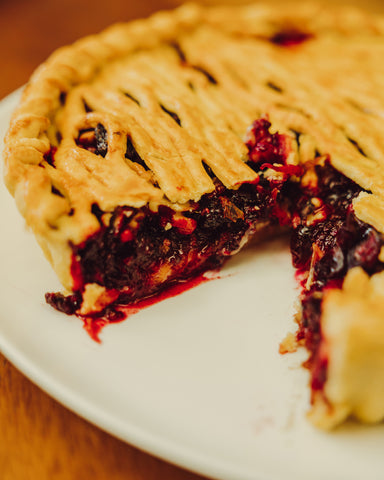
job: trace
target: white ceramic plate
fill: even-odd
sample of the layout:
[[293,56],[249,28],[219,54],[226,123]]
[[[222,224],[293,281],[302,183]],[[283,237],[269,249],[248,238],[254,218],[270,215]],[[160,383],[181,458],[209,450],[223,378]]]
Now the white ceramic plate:
[[[83,329],[80,320],[58,313],[44,303],[44,293],[61,289],[57,279],[24,224],[5,188],[2,184],[0,190],[1,243],[0,258],[0,350],[29,378],[67,407],[112,434],[151,453],[191,470],[220,479],[285,480],[362,480],[384,478],[384,427],[361,427],[349,424],[331,435],[316,431],[304,420],[308,405],[307,374],[300,366],[303,356],[299,354],[279,356],[278,345],[287,332],[294,329],[292,320],[295,291],[288,247],[282,239],[259,247],[251,246],[230,261],[222,271],[221,278],[204,284],[146,309],[119,324],[111,325],[103,330],[100,345],[92,341]],[[18,91],[0,103],[0,133],[2,137],[19,96]]]

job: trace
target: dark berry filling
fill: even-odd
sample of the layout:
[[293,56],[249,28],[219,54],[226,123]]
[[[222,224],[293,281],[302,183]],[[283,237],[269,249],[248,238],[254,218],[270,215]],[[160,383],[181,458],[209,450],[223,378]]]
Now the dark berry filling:
[[[166,206],[160,206],[157,213],[146,207],[135,209],[128,207],[119,207],[113,213],[107,226],[102,226],[98,232],[80,245],[73,245],[72,268],[76,294],[63,300],[60,294],[50,294],[47,298],[50,304],[67,313],[75,310],[86,283],[96,283],[103,286],[108,290],[119,290],[117,304],[128,304],[145,297],[153,295],[172,284],[189,278],[203,271],[219,267],[230,254],[238,250],[244,237],[255,222],[268,221],[273,203],[270,198],[269,182],[264,186],[244,183],[236,192],[228,190],[219,183],[213,193],[205,195],[188,212],[178,213]],[[76,301],[76,305],[71,308],[72,299]]]
[[353,212],[352,201],[362,190],[359,186],[338,172],[326,160],[307,170],[308,175],[315,174],[316,182],[306,185],[304,175],[297,201],[298,207],[294,214],[295,222],[291,238],[291,248],[293,264],[296,268],[302,285],[301,303],[302,307],[302,316],[297,336],[306,346],[310,354],[307,364],[311,371],[311,381],[313,391],[322,389],[326,380],[327,359],[320,357],[319,346],[322,339],[320,318],[324,292],[330,288],[340,288],[349,269],[360,265],[369,275],[382,270],[384,265],[379,260],[380,250],[384,243],[383,236],[372,227],[358,219]]
[[313,38],[313,34],[295,29],[288,29],[280,31],[273,35],[270,39],[271,42],[277,45],[285,47],[289,47],[298,45]]
[[94,128],[88,129],[80,131],[76,144],[100,156],[105,157],[107,153],[108,149],[108,145],[107,132],[104,126],[100,123]]
[[44,159],[50,166],[55,167],[55,163],[54,156],[57,150],[57,148],[55,147],[51,147],[49,151],[44,155]]
[[72,315],[76,313],[76,312],[81,306],[82,299],[81,294],[77,293],[70,295],[66,296],[62,294],[58,293],[46,293],[45,298],[46,302],[51,305],[56,309],[68,315]]

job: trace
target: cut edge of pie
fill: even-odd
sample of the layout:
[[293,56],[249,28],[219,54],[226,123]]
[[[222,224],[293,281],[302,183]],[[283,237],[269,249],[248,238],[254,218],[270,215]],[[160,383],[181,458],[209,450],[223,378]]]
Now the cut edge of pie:
[[330,429],[352,415],[364,422],[377,422],[384,418],[384,332],[382,327],[384,202],[384,138],[382,134],[384,102],[381,60],[384,49],[384,19],[350,7],[331,8],[317,4],[268,6],[260,4],[237,7],[201,7],[191,4],[144,19],[117,25],[58,50],[33,75],[24,92],[5,139],[5,182],[68,294],[48,294],[47,300],[58,309],[90,318],[105,315],[111,320],[119,317],[118,305],[135,301],[207,269],[217,267],[255,235],[273,227],[293,228],[292,246],[302,288],[297,343],[304,343],[310,353],[312,405],[310,418],[318,427]]

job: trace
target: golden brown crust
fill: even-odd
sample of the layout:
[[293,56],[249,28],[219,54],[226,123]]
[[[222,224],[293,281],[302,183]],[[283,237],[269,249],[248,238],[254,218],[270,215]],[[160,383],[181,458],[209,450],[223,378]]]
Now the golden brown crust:
[[[187,5],[171,12],[161,12],[148,19],[113,26],[101,34],[83,39],[54,53],[33,75],[14,114],[5,142],[5,179],[8,187],[65,287],[71,289],[70,261],[72,252],[69,243],[79,244],[100,227],[92,209],[94,202],[105,212],[112,212],[117,205],[142,206],[148,204],[155,210],[159,204],[171,204],[175,210],[188,208],[188,203],[213,190],[214,186],[203,165],[209,166],[226,187],[236,189],[240,183],[254,180],[256,175],[245,163],[247,151],[243,140],[248,126],[256,119],[267,114],[274,129],[291,137],[290,163],[307,162],[317,154],[329,156],[333,165],[368,191],[354,201],[355,211],[360,218],[384,233],[384,76],[382,59],[384,52],[384,20],[348,7],[332,9],[315,4],[283,5],[277,9],[265,3],[241,7],[223,7],[209,8]],[[338,378],[345,359],[338,348],[357,326],[353,320],[340,326],[337,318],[350,317],[351,306],[364,310],[363,299],[351,298],[347,281],[344,291],[328,294],[325,305],[325,335],[331,361],[332,378]],[[364,396],[355,404],[342,381],[327,385],[327,397],[337,406],[331,415],[321,397],[316,398],[311,416],[318,425],[328,427],[351,413],[367,421],[380,419],[384,414],[381,408],[366,412],[362,404],[370,405]],[[79,146],[75,141],[81,132],[99,124],[105,127],[108,137],[108,151],[104,159]],[[309,40],[291,48],[284,48],[269,41],[276,34],[288,30],[309,33]],[[378,341],[369,337],[361,347],[363,355],[367,354],[367,369],[372,367],[371,344],[379,349],[384,332]],[[149,169],[145,170],[126,152],[128,138]],[[102,298],[105,291],[88,291],[87,299]],[[370,318],[375,329],[380,323],[379,309]],[[53,167],[46,158],[52,147],[56,149]],[[355,280],[367,283],[363,276],[351,273]],[[383,392],[374,392],[384,406]],[[300,142],[296,142],[296,132],[300,132]],[[340,333],[332,331],[338,324]],[[367,284],[376,282],[375,275]],[[384,364],[381,352],[379,362]]]

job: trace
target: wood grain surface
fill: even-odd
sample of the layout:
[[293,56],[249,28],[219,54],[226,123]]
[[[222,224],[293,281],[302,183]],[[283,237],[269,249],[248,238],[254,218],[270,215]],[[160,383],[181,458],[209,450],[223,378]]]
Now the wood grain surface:
[[[0,480],[105,480],[153,480],[157,479],[176,480],[199,480],[204,478],[160,460],[118,440],[85,421],[62,406],[34,385],[19,372],[0,354]],[[138,1],[110,0],[0,0],[0,40],[1,52],[0,99],[25,83],[34,69],[57,47],[71,42],[84,35],[97,32],[112,23],[145,16],[161,8],[172,8],[178,4],[178,0],[142,0]],[[384,0],[350,1],[355,4],[361,4],[376,12],[384,12]],[[331,3],[348,3],[335,0]]]

